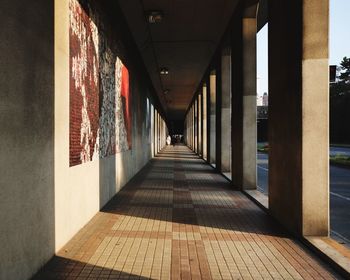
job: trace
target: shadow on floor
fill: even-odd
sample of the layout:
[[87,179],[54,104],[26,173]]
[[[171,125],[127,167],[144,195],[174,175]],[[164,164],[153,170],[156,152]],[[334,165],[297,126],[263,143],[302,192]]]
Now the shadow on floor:
[[73,279],[138,279],[142,280],[151,279],[153,278],[139,276],[134,274],[116,270],[107,266],[103,267],[90,264],[58,256],[54,256],[45,266],[45,267],[36,274],[31,280],[50,280]]

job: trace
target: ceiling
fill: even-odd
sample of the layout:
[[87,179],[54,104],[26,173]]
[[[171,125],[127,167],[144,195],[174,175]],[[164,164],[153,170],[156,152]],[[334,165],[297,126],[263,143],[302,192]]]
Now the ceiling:
[[[118,0],[148,71],[163,107],[169,120],[179,120],[183,119],[186,111],[197,89],[233,13],[238,0]],[[161,24],[148,24],[145,17],[146,11],[159,10],[164,14]],[[169,75],[160,75],[159,70],[162,66],[169,69]],[[164,94],[164,90],[169,90],[168,94]]]

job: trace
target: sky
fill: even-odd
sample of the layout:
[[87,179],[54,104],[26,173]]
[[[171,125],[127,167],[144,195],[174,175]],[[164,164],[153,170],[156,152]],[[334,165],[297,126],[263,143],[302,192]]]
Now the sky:
[[[350,57],[350,0],[330,0],[330,26],[329,59],[329,65],[338,65],[344,56]],[[268,92],[268,44],[267,40],[268,36],[268,24],[261,29],[257,35],[257,87],[258,95],[263,95],[264,92]]]

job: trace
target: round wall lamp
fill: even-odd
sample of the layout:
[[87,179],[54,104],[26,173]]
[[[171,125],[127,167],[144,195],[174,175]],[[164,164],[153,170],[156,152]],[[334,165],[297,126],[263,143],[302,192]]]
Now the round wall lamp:
[[148,11],[146,14],[147,19],[148,23],[153,24],[161,23],[163,19],[163,14],[162,12],[158,10],[153,10],[155,11]]
[[161,67],[163,68],[160,68],[160,74],[163,75],[168,75],[169,73],[169,69],[165,67]]

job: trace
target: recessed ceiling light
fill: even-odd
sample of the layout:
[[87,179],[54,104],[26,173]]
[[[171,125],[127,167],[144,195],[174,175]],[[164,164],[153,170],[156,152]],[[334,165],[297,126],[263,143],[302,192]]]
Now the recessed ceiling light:
[[169,73],[169,69],[165,67],[161,67],[163,68],[160,68],[160,74],[163,75],[168,75]]
[[154,24],[161,23],[163,18],[163,13],[161,11],[157,10],[153,11],[148,11],[147,14],[147,19],[150,24]]

